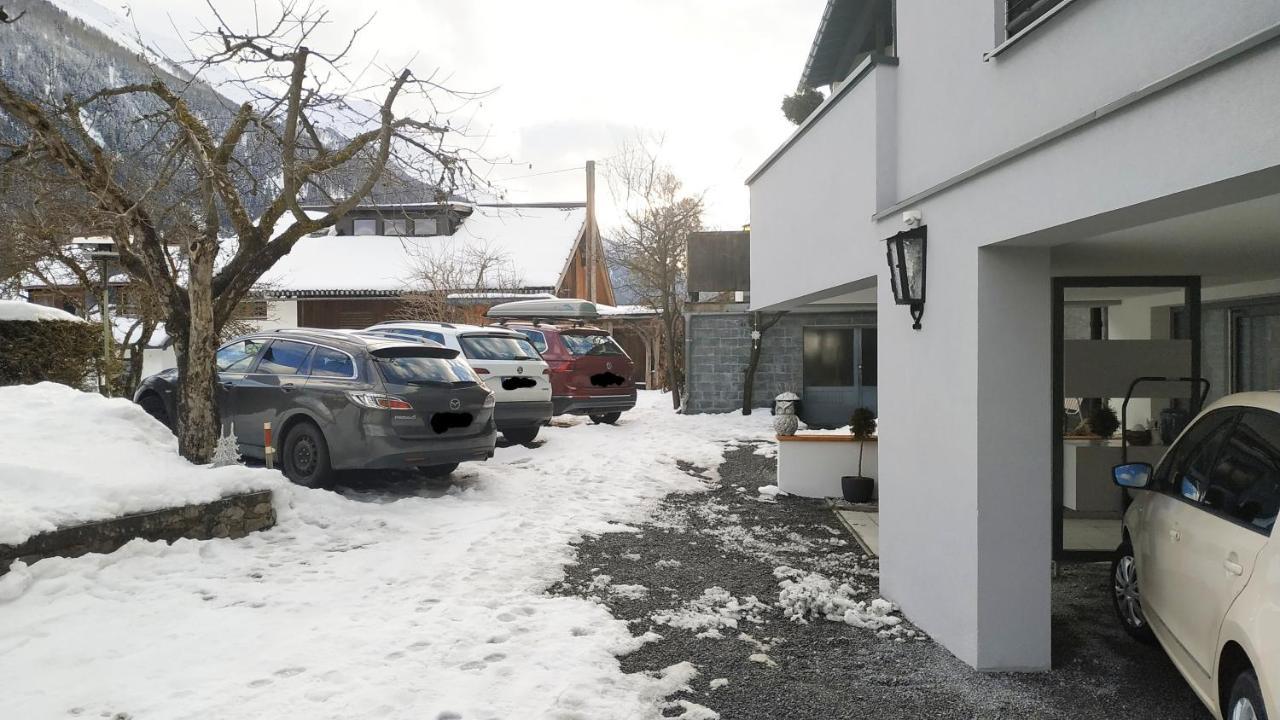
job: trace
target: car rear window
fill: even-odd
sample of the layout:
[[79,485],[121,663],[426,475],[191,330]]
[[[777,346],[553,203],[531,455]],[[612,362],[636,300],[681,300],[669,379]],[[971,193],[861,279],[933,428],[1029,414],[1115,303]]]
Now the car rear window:
[[491,336],[465,335],[458,338],[465,355],[470,359],[483,360],[539,360],[539,353],[527,339],[507,336]]
[[431,356],[437,353],[413,353],[399,349],[393,356],[388,356],[374,352],[376,363],[386,383],[402,385],[445,384],[451,385],[480,383],[479,378],[465,361],[459,357],[449,358]]
[[610,356],[625,355],[623,351],[609,335],[603,334],[576,334],[562,333],[561,338],[571,354],[577,356]]

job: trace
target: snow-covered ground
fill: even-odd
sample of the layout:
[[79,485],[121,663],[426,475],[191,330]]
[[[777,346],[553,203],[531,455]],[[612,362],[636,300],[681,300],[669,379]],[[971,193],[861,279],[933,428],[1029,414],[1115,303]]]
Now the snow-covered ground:
[[193,466],[177,455],[174,435],[130,401],[120,398],[110,399],[47,381],[36,385],[0,387],[0,544],[18,544],[35,534],[64,526],[150,510],[211,501],[229,494],[283,486],[284,480],[278,473],[235,466],[215,469]]
[[544,429],[542,447],[499,449],[494,460],[462,466],[450,491],[437,497],[334,493],[287,486],[278,496],[279,526],[244,539],[131,544],[116,553],[17,565],[0,582],[0,677],[5,677],[4,714],[27,719],[125,713],[134,718],[270,717],[275,718],[555,718],[592,720],[660,717],[659,700],[692,679],[694,670],[683,663],[655,676],[622,674],[615,656],[644,642],[596,601],[544,594],[575,556],[570,543],[588,533],[628,532],[627,524],[643,521],[667,492],[698,490],[702,484],[676,467],[679,459],[709,468],[718,465],[726,442],[771,436],[768,414],[677,416],[665,395],[641,392],[640,405],[616,426],[582,424]]

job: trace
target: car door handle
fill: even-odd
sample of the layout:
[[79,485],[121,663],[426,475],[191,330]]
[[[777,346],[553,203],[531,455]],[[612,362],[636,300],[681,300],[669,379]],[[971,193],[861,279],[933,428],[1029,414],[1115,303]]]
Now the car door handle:
[[1242,565],[1229,559],[1223,560],[1223,566],[1230,574],[1238,576],[1242,575],[1244,569]]
[[225,381],[221,383],[223,388],[229,389],[235,387],[235,383],[232,381]]
[[1171,541],[1176,542],[1180,541],[1181,537],[1180,531],[1176,529],[1172,529],[1168,531]]
[[295,384],[293,383],[283,383],[280,387],[281,391],[288,393],[293,391]]

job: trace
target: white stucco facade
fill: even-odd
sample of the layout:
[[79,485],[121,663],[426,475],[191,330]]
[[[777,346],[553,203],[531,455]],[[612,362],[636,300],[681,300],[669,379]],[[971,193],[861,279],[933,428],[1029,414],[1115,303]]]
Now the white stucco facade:
[[[983,669],[1043,669],[1050,665],[1051,471],[1051,279],[1057,275],[1200,275],[1208,298],[1271,288],[1280,269],[1280,132],[1280,4],[1271,0],[1222,4],[1177,0],[1078,0],[991,61],[982,58],[1003,40],[1002,1],[896,1],[896,61],[866,63],[750,178],[754,309],[780,309],[876,287],[878,303],[882,593],[960,658]],[[903,229],[901,212],[919,211],[928,230],[927,300],[921,331],[913,330],[905,308],[895,306],[885,275],[884,239]],[[1151,297],[1129,317],[1150,318]],[[1116,308],[1117,333],[1127,315]]]

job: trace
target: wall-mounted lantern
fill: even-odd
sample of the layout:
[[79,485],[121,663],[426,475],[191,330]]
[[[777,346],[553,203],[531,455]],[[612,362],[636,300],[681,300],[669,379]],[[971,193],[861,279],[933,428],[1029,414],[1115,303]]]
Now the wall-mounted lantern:
[[887,259],[892,290],[896,304],[909,306],[913,322],[913,329],[919,330],[924,309],[926,280],[926,226],[920,226],[898,233],[887,240]]

